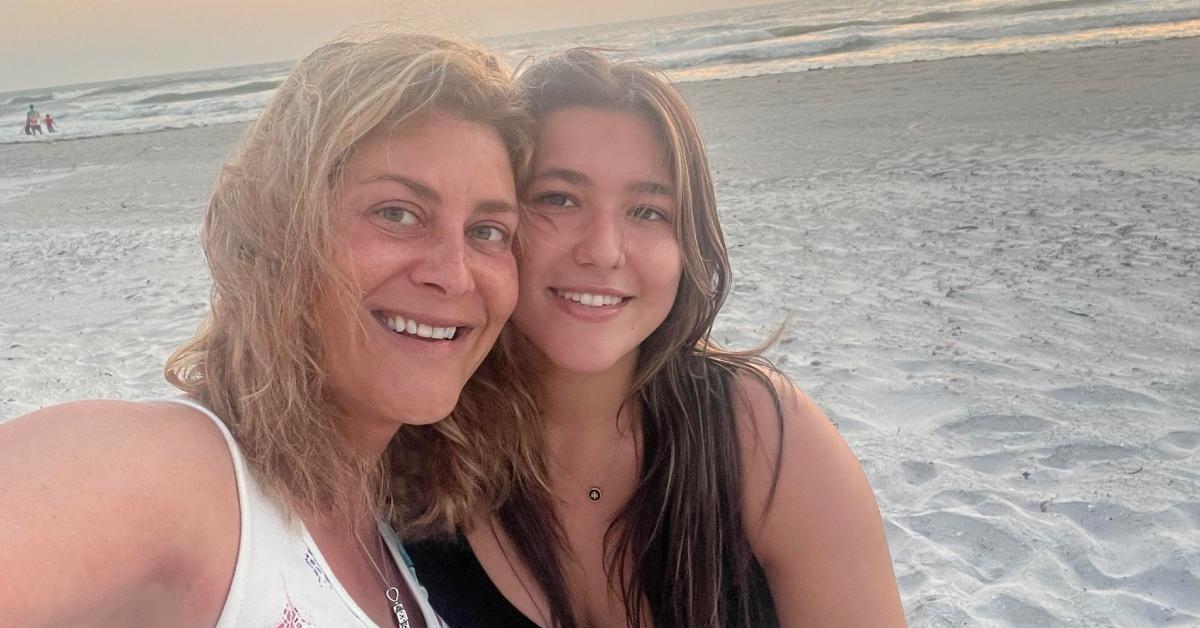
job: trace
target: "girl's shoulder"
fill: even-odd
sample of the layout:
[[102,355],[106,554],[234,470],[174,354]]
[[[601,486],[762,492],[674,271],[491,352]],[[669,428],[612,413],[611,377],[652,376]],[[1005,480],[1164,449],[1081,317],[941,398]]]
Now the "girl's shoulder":
[[815,403],[783,373],[773,366],[765,362],[747,364],[730,367],[730,390],[733,413],[738,423],[739,431],[745,431],[754,438],[779,441],[788,428],[805,432],[814,430],[820,433],[827,433],[826,427],[831,423]]
[[738,371],[731,386],[742,464],[742,518],[747,540],[769,580],[779,615],[785,624],[903,626],[903,620],[881,518],[870,483],[856,455],[821,409],[784,375],[770,368]]
[[[871,494],[861,464],[834,424],[815,403],[784,374],[771,367],[755,366],[739,370],[731,384],[732,403],[739,441],[743,481],[743,508],[752,540],[754,530],[769,530],[773,527],[751,524],[774,523],[776,531],[786,534],[792,523],[804,519],[812,521],[829,517],[831,503],[855,494],[858,503]],[[873,509],[874,500],[872,496],[868,501]]]

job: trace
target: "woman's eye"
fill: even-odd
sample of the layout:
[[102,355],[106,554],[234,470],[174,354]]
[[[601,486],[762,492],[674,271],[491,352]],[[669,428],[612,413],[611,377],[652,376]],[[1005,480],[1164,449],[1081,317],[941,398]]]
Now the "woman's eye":
[[400,225],[409,225],[417,223],[418,220],[416,214],[411,210],[402,207],[392,206],[381,208],[377,213],[379,216],[388,221]]
[[491,242],[507,242],[509,238],[508,232],[500,227],[493,225],[484,225],[473,228],[471,231],[473,237],[480,240]]
[[665,212],[656,208],[649,206],[638,206],[633,209],[631,213],[632,217],[639,220],[654,221],[667,221],[668,218]]
[[560,207],[572,207],[577,206],[574,200],[565,194],[557,193],[550,193],[541,196],[537,199],[539,203]]

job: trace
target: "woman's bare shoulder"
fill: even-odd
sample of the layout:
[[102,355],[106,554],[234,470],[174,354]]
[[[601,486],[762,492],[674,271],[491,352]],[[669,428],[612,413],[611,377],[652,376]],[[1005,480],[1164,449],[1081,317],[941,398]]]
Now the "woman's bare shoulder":
[[113,400],[81,400],[50,406],[0,425],[0,449],[27,458],[24,464],[35,464],[44,471],[57,473],[90,468],[89,477],[103,476],[110,480],[121,473],[152,474],[147,480],[196,479],[197,474],[220,471],[230,466],[228,449],[220,430],[200,411],[182,404],[162,401],[136,402]]
[[[73,602],[101,609],[116,604],[167,573],[189,574],[198,563],[196,557],[228,546],[227,536],[237,536],[238,501],[231,459],[220,430],[200,412],[180,404],[93,400],[58,404],[0,424],[0,511],[7,513],[0,527],[0,550],[15,573],[28,574],[14,589],[0,587],[0,607],[23,609],[31,618],[56,607],[55,591],[90,591]],[[83,570],[64,570],[44,560],[45,556],[60,556],[77,565],[104,565],[105,578],[97,579]]]
[[144,436],[148,441],[173,431],[181,435],[192,430],[207,431],[206,426],[211,426],[211,420],[190,406],[165,400],[133,401],[106,399],[92,399],[71,401],[46,407],[1,424],[5,428],[12,426],[22,426],[34,433],[60,432],[85,433],[100,437],[106,433],[130,431],[126,436]]

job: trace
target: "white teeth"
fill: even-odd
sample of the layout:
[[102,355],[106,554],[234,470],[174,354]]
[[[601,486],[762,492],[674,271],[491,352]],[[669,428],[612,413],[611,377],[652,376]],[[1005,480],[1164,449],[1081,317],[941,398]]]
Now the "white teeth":
[[431,325],[419,323],[398,315],[392,318],[384,318],[385,323],[391,331],[437,340],[449,340],[455,338],[458,327],[436,327]]
[[560,291],[556,291],[559,296],[580,304],[591,307],[603,307],[615,305],[621,302],[622,298],[617,296],[583,293]]

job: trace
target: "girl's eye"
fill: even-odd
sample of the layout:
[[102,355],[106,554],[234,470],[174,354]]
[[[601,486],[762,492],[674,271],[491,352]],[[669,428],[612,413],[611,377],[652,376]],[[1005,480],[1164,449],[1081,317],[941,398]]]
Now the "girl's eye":
[[539,203],[560,207],[572,207],[577,206],[574,200],[565,194],[557,193],[550,193],[541,196],[537,199]]
[[654,207],[642,205],[634,208],[631,213],[632,217],[639,220],[654,221],[667,221],[668,218],[665,212]]
[[507,231],[495,225],[482,225],[471,229],[472,236],[480,240],[491,242],[508,242],[509,236]]
[[411,225],[418,222],[417,215],[412,211],[403,207],[389,206],[381,209],[377,212],[379,216],[388,221],[400,225]]

